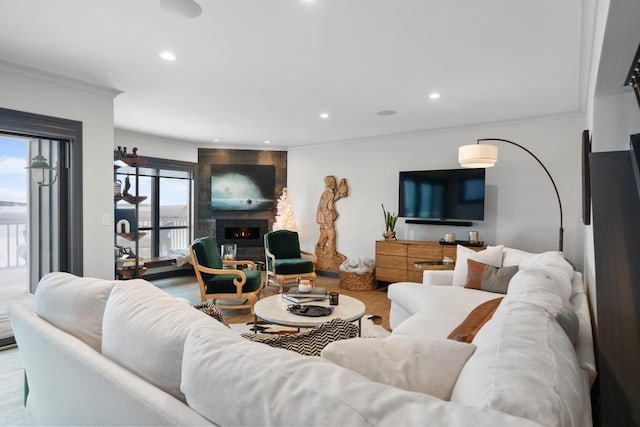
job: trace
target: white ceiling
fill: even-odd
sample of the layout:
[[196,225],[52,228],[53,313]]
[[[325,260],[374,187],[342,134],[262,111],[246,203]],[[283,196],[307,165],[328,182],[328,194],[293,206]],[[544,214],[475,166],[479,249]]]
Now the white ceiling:
[[[203,144],[218,138],[223,145],[257,146],[270,139],[273,146],[288,147],[371,136],[580,111],[581,0],[465,0],[459,1],[397,0],[199,0],[204,12],[198,19],[180,19],[161,10],[159,0],[0,0],[0,59],[124,91],[115,100],[115,127],[160,135]],[[166,48],[175,52],[178,61],[167,63],[157,55]],[[397,115],[382,117],[375,114],[382,110],[396,110]],[[441,92],[442,98],[432,102],[427,96],[433,91]],[[322,111],[332,115],[327,121],[318,118]]]

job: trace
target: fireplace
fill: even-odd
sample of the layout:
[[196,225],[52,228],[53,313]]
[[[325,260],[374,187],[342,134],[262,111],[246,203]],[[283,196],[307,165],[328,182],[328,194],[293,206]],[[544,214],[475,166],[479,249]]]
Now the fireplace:
[[263,239],[264,234],[268,232],[268,220],[243,219],[216,219],[216,239],[218,244],[233,243],[237,244],[238,250],[237,259],[247,259],[255,261],[264,261],[264,246]]

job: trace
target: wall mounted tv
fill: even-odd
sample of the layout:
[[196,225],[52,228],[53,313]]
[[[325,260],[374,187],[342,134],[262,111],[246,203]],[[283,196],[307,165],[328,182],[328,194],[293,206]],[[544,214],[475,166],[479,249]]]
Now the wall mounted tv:
[[402,171],[399,175],[399,216],[407,218],[409,223],[444,223],[451,224],[457,221],[463,221],[456,225],[472,225],[467,221],[484,220],[485,180],[485,169],[451,169],[445,170]]

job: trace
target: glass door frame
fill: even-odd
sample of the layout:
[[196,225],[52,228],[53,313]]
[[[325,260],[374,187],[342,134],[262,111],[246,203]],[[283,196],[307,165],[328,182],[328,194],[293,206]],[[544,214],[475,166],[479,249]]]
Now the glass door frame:
[[59,231],[59,270],[82,276],[83,272],[83,207],[82,178],[82,122],[8,109],[0,107],[0,132],[33,138],[60,140],[68,140],[68,148],[64,153],[63,160],[66,173],[58,173],[60,196],[60,212],[66,212],[66,215],[61,215],[58,223]]

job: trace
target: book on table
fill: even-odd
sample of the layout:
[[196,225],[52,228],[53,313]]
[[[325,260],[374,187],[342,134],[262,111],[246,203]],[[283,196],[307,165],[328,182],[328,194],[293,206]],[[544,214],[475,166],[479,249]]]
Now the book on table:
[[298,287],[292,287],[282,294],[283,298],[294,303],[302,303],[314,301],[320,301],[329,298],[325,287],[313,287],[310,292],[303,293],[299,292]]

